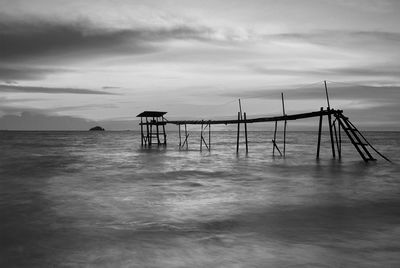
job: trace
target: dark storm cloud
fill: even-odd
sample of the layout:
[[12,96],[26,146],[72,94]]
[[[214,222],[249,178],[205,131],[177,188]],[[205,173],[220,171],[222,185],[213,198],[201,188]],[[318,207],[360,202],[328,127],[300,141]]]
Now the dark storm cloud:
[[26,86],[22,86],[6,84],[0,84],[0,92],[12,92],[35,93],[58,94],[83,94],[106,95],[116,95],[118,94],[103,91],[86,89],[72,88],[52,87],[48,87]]
[[155,43],[171,39],[189,39],[206,40],[210,38],[211,29],[203,27],[190,27],[186,25],[164,28],[111,29],[107,29],[94,27],[91,22],[79,23],[55,22],[32,19],[26,21],[11,19],[5,20],[0,18],[0,60],[7,61],[17,61],[27,58],[34,58],[50,56],[57,56],[59,60],[63,57],[80,56],[86,58],[94,55],[99,56],[106,54],[141,54],[153,52],[159,50]]

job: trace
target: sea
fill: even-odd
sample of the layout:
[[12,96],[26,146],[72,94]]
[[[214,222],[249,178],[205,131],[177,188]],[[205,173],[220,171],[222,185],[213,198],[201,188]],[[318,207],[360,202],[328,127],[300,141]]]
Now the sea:
[[[393,162],[388,162],[373,153],[377,160],[365,163],[350,142],[343,137],[342,157],[333,159],[328,133],[323,132],[320,159],[316,159],[317,133],[288,131],[286,141],[286,157],[282,157],[276,152],[272,154],[272,132],[254,131],[248,133],[249,150],[246,154],[243,134],[238,155],[236,151],[236,131],[216,131],[211,133],[211,151],[204,146],[200,152],[200,133],[195,131],[191,132],[188,141],[188,148],[179,148],[178,132],[168,131],[167,146],[141,147],[139,131],[70,131],[66,132],[46,131],[1,131],[0,136],[0,267],[255,267],[400,267],[400,132],[364,132],[371,144]],[[283,151],[282,133],[278,131],[277,146]]]

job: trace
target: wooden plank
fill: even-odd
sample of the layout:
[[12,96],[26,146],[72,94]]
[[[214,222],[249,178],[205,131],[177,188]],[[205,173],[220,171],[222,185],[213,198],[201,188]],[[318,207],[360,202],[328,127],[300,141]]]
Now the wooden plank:
[[[332,110],[327,110],[319,111],[304,113],[289,115],[282,116],[264,117],[249,119],[246,120],[246,123],[255,123],[266,122],[283,121],[287,120],[288,121],[302,119],[315,117],[319,117],[320,115],[324,115],[333,114],[341,110],[336,110],[330,109]],[[176,124],[200,124],[200,125],[205,123],[210,124],[226,124],[224,125],[233,124],[238,124],[238,122],[244,123],[244,121],[240,119],[240,112],[237,120],[180,120],[169,120],[163,123]]]

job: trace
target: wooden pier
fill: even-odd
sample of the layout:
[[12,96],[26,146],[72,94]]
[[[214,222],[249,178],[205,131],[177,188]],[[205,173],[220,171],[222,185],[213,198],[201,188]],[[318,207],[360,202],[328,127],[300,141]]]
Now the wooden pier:
[[[200,125],[200,151],[203,151],[203,145],[207,150],[211,151],[211,125],[237,125],[236,153],[239,153],[240,141],[241,125],[244,125],[245,149],[247,154],[249,149],[248,142],[248,133],[247,124],[267,122],[274,122],[274,132],[272,142],[272,155],[278,152],[280,156],[286,157],[286,134],[288,121],[299,120],[309,118],[319,118],[318,135],[316,153],[316,158],[319,159],[320,153],[323,118],[326,116],[329,129],[330,145],[332,154],[332,158],[342,159],[342,133],[343,131],[362,159],[367,162],[376,160],[370,151],[373,151],[385,160],[390,162],[390,160],[373,147],[356,127],[344,114],[342,110],[331,109],[329,99],[326,81],[324,82],[326,97],[328,105],[326,109],[322,107],[317,111],[287,115],[285,109],[284,95],[281,92],[282,106],[282,115],[278,116],[251,118],[247,118],[246,112],[242,111],[241,102],[239,98],[239,111],[236,119],[228,120],[167,120],[164,116],[167,112],[153,111],[145,111],[136,116],[140,118],[141,138],[141,146],[150,147],[154,144],[153,139],[157,141],[158,146],[167,144],[167,137],[165,129],[166,124],[173,124],[178,126],[179,140],[179,149],[188,149],[189,135],[187,125]],[[277,141],[277,128],[280,121],[284,122],[283,129],[283,142],[282,151],[279,147]]]
[[[342,110],[330,109],[328,106],[325,110],[321,107],[320,111],[287,115],[267,117],[247,118],[246,113],[238,112],[238,118],[233,120],[168,120],[163,117],[167,112],[145,111],[137,116],[142,118],[140,124],[141,128],[142,146],[151,146],[154,144],[153,139],[157,141],[157,145],[167,145],[165,126],[167,124],[173,124],[178,126],[179,140],[179,147],[188,149],[188,142],[189,134],[187,129],[187,125],[200,125],[200,150],[205,146],[207,150],[211,150],[211,125],[228,125],[232,124],[237,125],[237,140],[236,151],[239,152],[240,136],[240,126],[244,124],[246,153],[248,153],[248,147],[247,124],[267,122],[275,122],[274,135],[272,141],[274,155],[276,150],[281,156],[285,156],[286,152],[286,125],[288,121],[319,117],[318,136],[316,154],[317,160],[320,156],[321,138],[323,117],[327,116],[328,120],[330,140],[333,158],[342,158],[342,138],[341,131],[343,130],[354,147],[364,161],[367,162],[376,160],[372,155],[370,150],[374,151],[385,160],[391,161],[375,149],[366,139],[350,120],[344,115]],[[284,121],[284,126],[283,151],[280,150],[276,141],[277,127],[279,121]],[[183,127],[183,136],[182,133],[182,125]]]

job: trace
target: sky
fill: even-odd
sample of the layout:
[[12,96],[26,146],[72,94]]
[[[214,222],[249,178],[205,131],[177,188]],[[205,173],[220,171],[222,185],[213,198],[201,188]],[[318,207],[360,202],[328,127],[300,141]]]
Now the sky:
[[284,92],[286,114],[314,111],[326,106],[324,79],[327,83],[332,108],[342,109],[356,125],[369,129],[400,130],[400,27],[400,1],[394,0],[211,0],[194,1],[148,0],[67,0],[0,0],[0,129],[51,129],[84,130],[95,124],[104,124],[110,129],[136,129],[135,116],[145,110],[166,111],[168,119],[211,119],[233,117],[237,114],[239,97],[248,117],[281,115],[281,92]]

